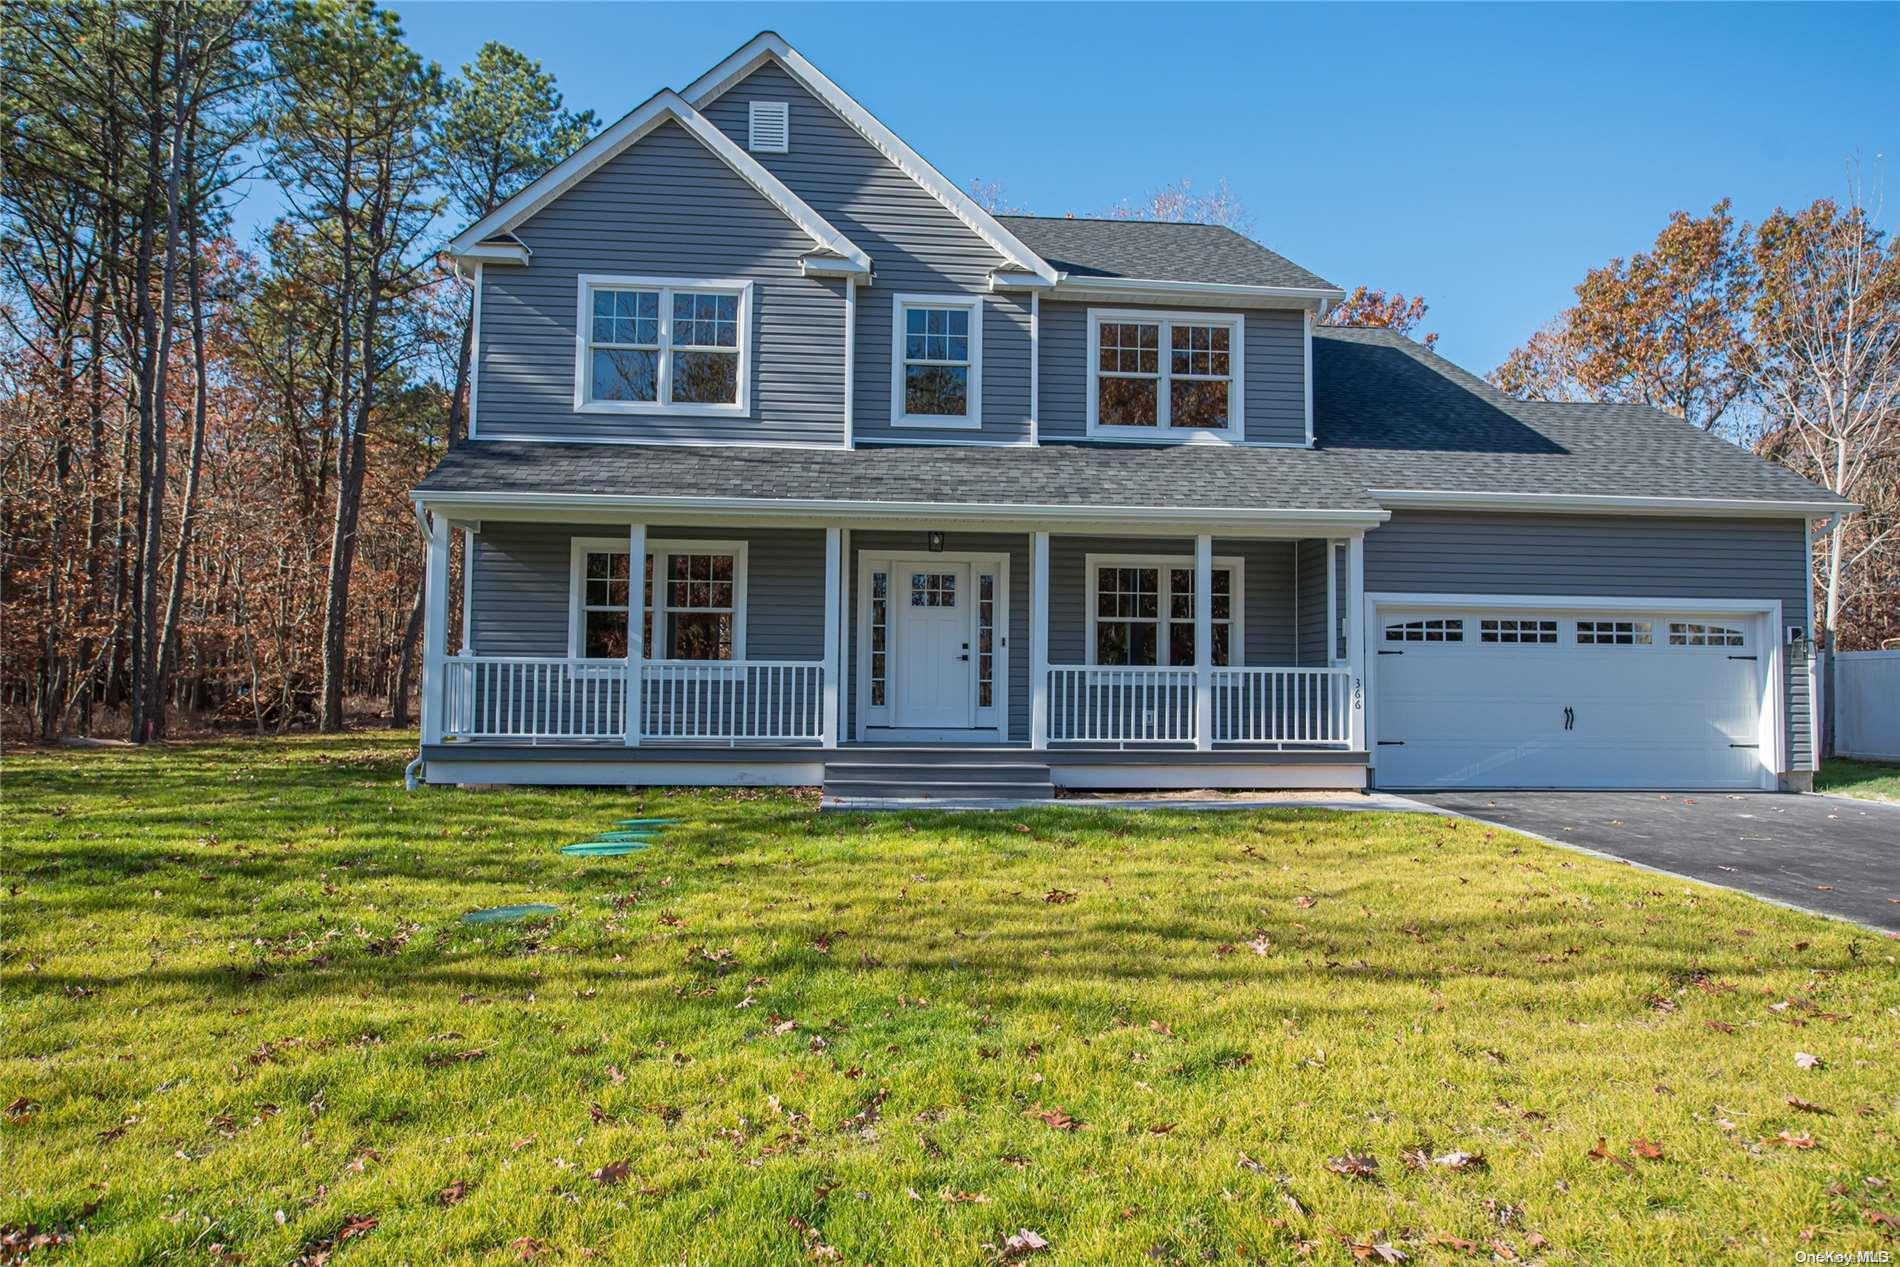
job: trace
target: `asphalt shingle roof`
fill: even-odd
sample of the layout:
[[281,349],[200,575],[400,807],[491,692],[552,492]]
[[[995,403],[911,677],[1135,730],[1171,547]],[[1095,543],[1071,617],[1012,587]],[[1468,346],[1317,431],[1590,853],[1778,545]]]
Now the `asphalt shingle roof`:
[[1056,268],[1078,277],[1133,278],[1188,282],[1336,289],[1331,283],[1239,233],[1223,226],[1168,222],[999,215],[998,220],[1021,241]]
[[1387,328],[1319,328],[1314,337],[1315,429],[1321,449],[1370,489],[1836,501],[1809,481],[1660,410],[1641,405],[1526,402],[1510,398],[1485,381]]
[[420,485],[424,493],[547,493],[989,505],[1272,510],[1379,508],[1376,490],[1715,498],[1813,502],[1818,514],[1846,504],[1806,480],[1670,415],[1643,406],[1534,403],[1512,400],[1484,381],[1388,329],[1320,328],[1313,338],[1317,448],[1049,443],[1040,446],[919,446],[822,449],[474,441],[453,449]]

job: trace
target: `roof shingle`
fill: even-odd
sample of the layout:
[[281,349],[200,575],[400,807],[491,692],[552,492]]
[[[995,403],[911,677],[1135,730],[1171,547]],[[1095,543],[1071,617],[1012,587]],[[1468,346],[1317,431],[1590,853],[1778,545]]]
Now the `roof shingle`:
[[1330,282],[1231,229],[1216,225],[1141,220],[1022,216],[998,216],[1004,226],[1051,265],[1076,277],[1129,278],[1185,282],[1324,289],[1337,289]]

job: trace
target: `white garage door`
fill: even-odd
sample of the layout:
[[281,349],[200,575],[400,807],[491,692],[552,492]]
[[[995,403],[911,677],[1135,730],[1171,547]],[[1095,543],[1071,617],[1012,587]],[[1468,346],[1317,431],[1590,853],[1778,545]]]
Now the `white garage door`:
[[1758,617],[1643,613],[1380,608],[1374,627],[1377,782],[1384,787],[1705,788],[1761,786],[1761,656]]

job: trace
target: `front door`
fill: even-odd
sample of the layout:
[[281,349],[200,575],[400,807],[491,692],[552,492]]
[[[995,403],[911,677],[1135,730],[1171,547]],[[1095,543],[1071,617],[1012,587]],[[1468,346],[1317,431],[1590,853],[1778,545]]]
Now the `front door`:
[[909,728],[969,728],[975,724],[975,706],[971,568],[968,563],[934,560],[904,563],[897,570],[894,672],[894,725]]

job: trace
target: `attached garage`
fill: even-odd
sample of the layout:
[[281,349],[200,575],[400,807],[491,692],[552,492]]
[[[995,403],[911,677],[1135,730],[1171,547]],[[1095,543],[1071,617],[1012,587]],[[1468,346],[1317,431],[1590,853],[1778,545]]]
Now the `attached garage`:
[[1779,736],[1774,681],[1779,640],[1779,610],[1687,601],[1540,607],[1483,600],[1371,604],[1368,622],[1376,781],[1382,787],[1748,789],[1774,786]]

